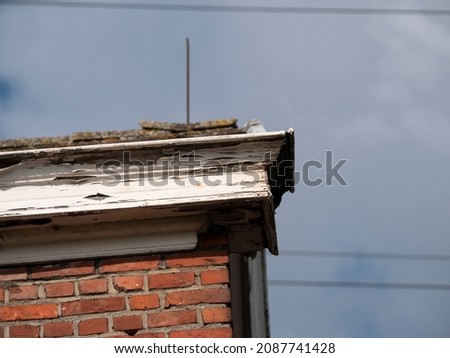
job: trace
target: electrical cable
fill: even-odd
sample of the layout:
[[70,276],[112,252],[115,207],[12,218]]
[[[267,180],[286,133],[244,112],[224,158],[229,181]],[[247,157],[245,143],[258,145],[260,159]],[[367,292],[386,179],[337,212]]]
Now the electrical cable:
[[305,257],[313,257],[336,258],[338,257],[343,258],[374,259],[382,259],[405,260],[430,261],[450,261],[450,255],[424,254],[412,254],[390,253],[357,252],[325,251],[303,250],[280,250],[280,256]]
[[325,15],[390,15],[413,16],[450,16],[450,9],[412,9],[390,8],[358,8],[312,7],[290,6],[255,6],[233,5],[204,5],[182,4],[135,3],[115,2],[69,1],[29,0],[0,0],[0,5],[31,6],[61,7],[74,8],[116,9],[121,10],[143,10],[166,11],[193,12],[237,13],[282,14],[302,14]]
[[268,285],[271,286],[300,287],[300,286],[307,287],[317,287],[350,288],[360,288],[383,289],[396,289],[419,290],[450,290],[450,285],[446,284],[430,284],[408,283],[391,283],[369,282],[351,282],[329,281],[319,281],[297,280],[279,280],[273,279],[268,281]]

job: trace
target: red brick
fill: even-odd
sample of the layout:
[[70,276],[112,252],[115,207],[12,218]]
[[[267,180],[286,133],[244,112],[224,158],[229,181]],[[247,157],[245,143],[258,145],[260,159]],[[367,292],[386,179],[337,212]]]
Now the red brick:
[[203,234],[199,235],[199,246],[202,247],[210,247],[227,246],[228,244],[228,239],[226,234],[222,233],[217,233],[213,234],[207,233],[209,234]]
[[27,268],[25,267],[16,267],[12,268],[4,268],[0,269],[0,282],[7,281],[11,281],[26,280],[28,276]]
[[104,337],[107,338],[134,338],[134,336],[132,336],[132,337],[126,334],[113,334],[115,335],[111,335]]
[[167,255],[166,264],[168,268],[180,267],[205,266],[223,264],[228,263],[229,259],[227,252],[219,252],[215,253],[203,252],[198,253],[187,253],[171,255]]
[[159,263],[159,256],[138,256],[140,257],[117,258],[104,260],[100,262],[99,268],[101,273],[114,272],[133,271],[146,270],[152,270],[157,268]]
[[184,330],[173,331],[169,333],[169,338],[232,338],[233,334],[231,328],[224,327],[222,328],[208,328]]
[[148,283],[149,289],[170,288],[174,288],[192,286],[195,282],[195,277],[193,272],[178,272],[180,273],[157,274],[148,276]]
[[42,304],[23,305],[7,307],[0,307],[0,321],[7,321],[28,320],[35,319],[56,318],[58,315],[57,305],[52,303]]
[[14,338],[38,338],[39,336],[39,326],[27,325],[20,325],[18,326],[10,326],[9,331],[9,337]]
[[144,277],[142,276],[124,276],[120,277],[115,277],[114,280],[114,286],[117,290],[121,292],[128,291],[141,290],[143,287],[144,281]]
[[164,338],[164,333],[160,332],[156,332],[158,333],[140,333],[133,336],[133,338]]
[[107,279],[103,278],[98,278],[100,279],[91,279],[79,281],[79,291],[81,295],[93,294],[106,293],[108,290],[108,286]]
[[204,308],[202,311],[202,318],[204,323],[219,323],[230,322],[231,320],[231,309],[228,307],[219,307],[215,308]]
[[139,315],[131,315],[133,316],[128,316],[114,317],[113,320],[113,329],[117,331],[139,330],[143,328],[142,317]]
[[73,262],[61,264],[57,264],[38,266],[32,268],[31,278],[36,279],[41,279],[59,277],[75,276],[79,276],[91,274],[94,272],[94,261],[81,261],[79,262]]
[[9,288],[9,293],[10,293],[9,297],[11,301],[18,300],[33,300],[38,298],[38,293],[37,286],[31,285],[25,285],[23,286],[14,286]]
[[69,336],[73,335],[73,323],[71,322],[50,322],[52,323],[47,323],[43,325],[43,333],[44,337],[60,337]]
[[160,304],[159,302],[159,298],[157,294],[149,294],[147,295],[136,295],[132,296],[129,298],[130,308],[133,310],[143,310],[155,308],[158,308]]
[[95,299],[83,300],[68,302],[61,302],[61,308],[62,316],[79,315],[93,313],[98,313],[118,311],[125,309],[125,299],[122,297],[106,297]]
[[4,291],[1,287],[0,289],[0,302],[3,302],[4,300]]
[[138,333],[132,336],[125,334],[116,335],[104,337],[107,338],[163,338],[165,337],[164,333],[160,332],[151,333],[147,332],[143,332],[145,333]]
[[65,297],[74,295],[74,283],[72,282],[60,282],[56,283],[46,284],[44,287],[46,294],[46,296],[50,298],[55,297]]
[[179,325],[194,323],[197,323],[196,312],[195,310],[186,310],[184,311],[169,311],[153,313],[148,315],[148,327],[154,328],[155,327],[163,327]]
[[88,335],[105,333],[108,332],[108,320],[105,318],[96,318],[92,319],[88,319],[80,322],[78,327],[78,331],[80,336],[84,336]]
[[213,284],[228,283],[229,281],[229,274],[228,269],[224,268],[223,269],[215,270],[204,271],[200,273],[201,283],[205,285]]
[[195,290],[183,291],[171,292],[167,294],[166,299],[166,305],[188,305],[202,303],[225,303],[230,302],[230,290],[227,288],[215,288],[211,289],[199,289]]

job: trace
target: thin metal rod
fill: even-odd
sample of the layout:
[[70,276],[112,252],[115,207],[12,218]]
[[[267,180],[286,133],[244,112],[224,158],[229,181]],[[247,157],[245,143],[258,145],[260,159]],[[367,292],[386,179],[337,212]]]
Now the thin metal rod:
[[186,124],[188,128],[190,124],[190,51],[189,38],[186,38]]

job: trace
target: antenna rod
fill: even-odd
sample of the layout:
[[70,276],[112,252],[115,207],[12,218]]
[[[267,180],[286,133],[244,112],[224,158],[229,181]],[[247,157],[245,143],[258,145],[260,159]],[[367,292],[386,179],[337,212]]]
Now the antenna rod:
[[189,130],[190,120],[190,53],[189,38],[186,38],[186,121],[187,127]]

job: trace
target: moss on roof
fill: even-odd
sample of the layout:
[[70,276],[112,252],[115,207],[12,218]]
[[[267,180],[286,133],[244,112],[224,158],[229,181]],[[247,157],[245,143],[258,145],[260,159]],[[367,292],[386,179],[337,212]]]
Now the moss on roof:
[[110,131],[77,132],[67,136],[31,138],[24,138],[5,140],[0,140],[0,152],[9,151],[30,149],[62,147],[121,142],[129,142],[179,138],[202,136],[210,136],[232,134],[245,133],[245,128],[237,128],[237,119],[220,119],[195,123],[189,125],[177,123],[146,121],[140,121],[141,129]]

